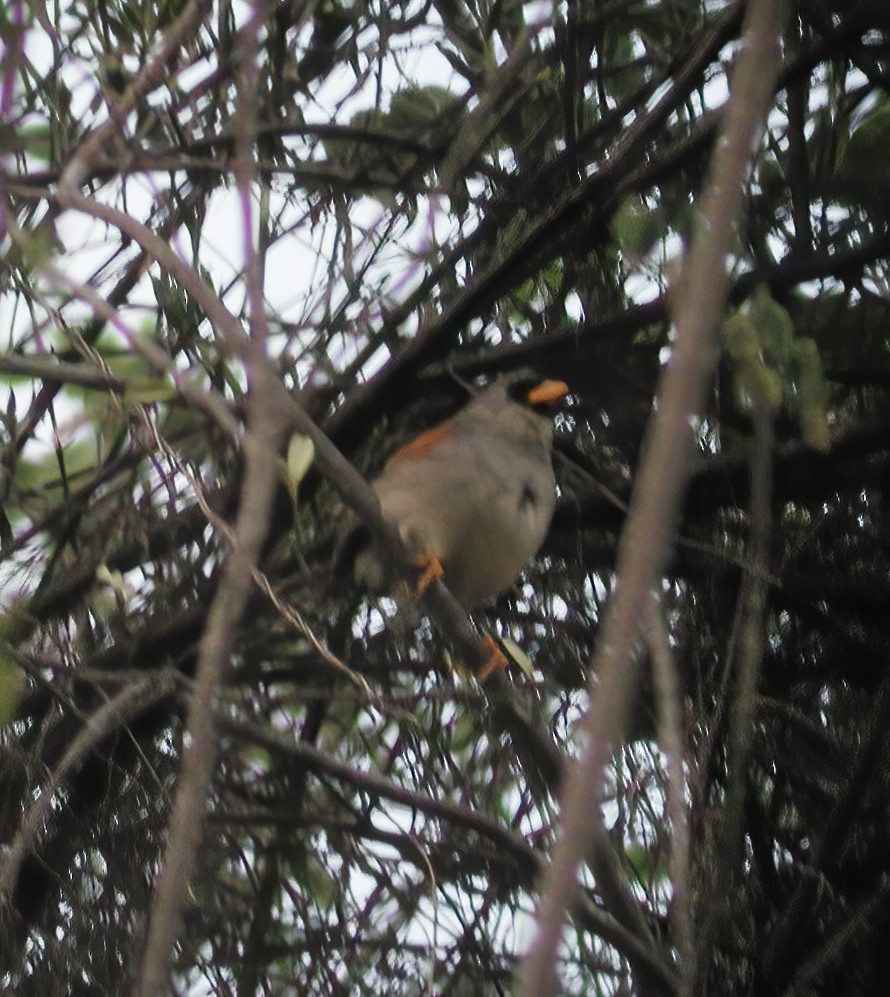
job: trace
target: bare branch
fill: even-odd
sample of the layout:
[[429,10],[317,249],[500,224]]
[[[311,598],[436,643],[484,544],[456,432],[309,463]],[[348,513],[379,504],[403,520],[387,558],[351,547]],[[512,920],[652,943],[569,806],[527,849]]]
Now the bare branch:
[[253,144],[252,105],[258,85],[256,44],[263,20],[264,4],[258,0],[242,35],[242,81],[240,87],[238,178],[244,212],[242,229],[247,258],[247,281],[252,333],[249,340],[226,319],[225,328],[231,330],[229,346],[245,365],[250,387],[247,404],[247,430],[244,441],[245,469],[233,545],[200,642],[198,662],[187,718],[187,729],[190,741],[185,751],[171,815],[167,847],[150,917],[149,930],[137,991],[145,997],[167,993],[168,963],[181,923],[181,905],[193,873],[204,825],[204,812],[217,757],[216,700],[228,665],[239,621],[247,605],[255,569],[268,531],[277,479],[277,460],[287,426],[286,410],[281,404],[281,387],[266,356],[266,326],[260,269],[254,247],[254,229],[250,203],[253,176],[249,151]]
[[49,812],[56,794],[66,779],[83,761],[92,749],[112,733],[173,692],[180,676],[172,670],[166,670],[128,683],[88,718],[30,807],[25,813],[18,831],[6,851],[0,869],[0,898],[8,902],[17,880],[22,863],[29,850],[34,847],[42,824]]
[[592,706],[582,727],[587,741],[579,761],[570,768],[562,795],[562,833],[546,877],[538,913],[538,931],[523,968],[521,997],[544,997],[557,992],[556,959],[566,905],[575,894],[577,867],[603,820],[598,814],[605,764],[623,731],[638,675],[638,647],[641,623],[650,618],[653,596],[665,566],[690,470],[693,419],[702,409],[716,348],[716,332],[727,294],[726,261],[756,140],[764,123],[778,73],[777,47],[782,23],[780,5],[768,0],[753,0],[746,13],[743,49],[733,75],[730,102],[702,201],[699,223],[677,292],[674,316],[677,333],[673,356],[661,379],[656,410],[637,477],[618,553],[618,587],[608,607],[591,670],[598,684],[591,687]]

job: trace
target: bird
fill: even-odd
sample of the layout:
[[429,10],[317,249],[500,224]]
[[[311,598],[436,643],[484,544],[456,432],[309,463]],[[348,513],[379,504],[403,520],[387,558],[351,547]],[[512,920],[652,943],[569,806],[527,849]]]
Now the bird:
[[[454,597],[468,610],[481,606],[510,587],[544,541],[556,505],[556,485],[551,456],[553,415],[570,391],[566,383],[524,372],[503,375],[469,401],[457,414],[406,443],[389,458],[379,476],[370,483],[379,500],[383,517],[394,525],[418,556],[419,589],[439,574]],[[378,593],[389,587],[388,560],[373,543],[366,543],[354,559],[354,577],[367,590]]]

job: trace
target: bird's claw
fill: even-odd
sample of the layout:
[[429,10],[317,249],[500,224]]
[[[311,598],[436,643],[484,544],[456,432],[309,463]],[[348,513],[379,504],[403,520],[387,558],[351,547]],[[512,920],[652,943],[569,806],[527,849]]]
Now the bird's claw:
[[480,644],[485,654],[485,658],[476,678],[483,685],[494,673],[508,667],[510,662],[500,649],[494,639],[486,633],[481,639]]
[[425,555],[416,559],[414,566],[418,573],[414,586],[416,599],[422,598],[431,584],[437,579],[444,577],[444,571],[438,558],[433,555]]

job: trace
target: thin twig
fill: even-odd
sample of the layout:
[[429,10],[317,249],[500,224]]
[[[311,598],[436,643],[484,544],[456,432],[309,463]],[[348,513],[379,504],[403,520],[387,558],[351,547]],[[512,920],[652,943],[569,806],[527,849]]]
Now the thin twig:
[[[332,757],[305,741],[296,742],[264,726],[227,717],[219,717],[219,728],[227,734],[245,739],[277,755],[292,759],[316,773],[334,778],[372,797],[405,806],[424,814],[447,822],[462,832],[470,831],[485,839],[498,850],[499,855],[516,863],[521,870],[523,878],[530,882],[536,878],[542,867],[541,854],[530,846],[524,839],[485,814],[455,803],[435,799],[421,792],[398,785],[375,773],[360,771],[355,766]],[[592,903],[588,897],[578,895],[570,913],[584,929],[596,933],[629,959],[643,962],[668,990],[672,989],[672,976],[649,949],[640,944],[638,937],[624,928],[615,918]]]
[[728,755],[729,772],[724,807],[711,853],[702,865],[709,872],[710,886],[701,891],[695,923],[699,929],[697,946],[685,981],[689,995],[697,992],[712,940],[720,929],[720,922],[732,914],[724,899],[731,896],[734,879],[742,870],[743,813],[747,789],[755,704],[764,648],[766,629],[767,595],[769,590],[768,563],[771,517],[773,426],[774,413],[770,410],[765,398],[758,399],[752,414],[754,429],[750,471],[751,482],[749,508],[751,528],[743,579],[739,599],[737,636],[730,664],[735,680],[729,711]]
[[[771,103],[778,74],[778,43],[782,20],[781,5],[771,0],[752,0],[746,12],[743,47],[733,76],[730,101],[716,146],[696,232],[677,294],[674,312],[677,336],[672,358],[661,378],[656,411],[651,422],[618,553],[617,588],[607,609],[591,671],[597,685],[591,687],[592,706],[582,726],[586,743],[576,764],[569,770],[562,796],[562,832],[544,883],[537,919],[537,932],[522,968],[521,997],[545,997],[558,991],[556,961],[566,908],[577,891],[577,869],[603,822],[599,810],[606,764],[625,727],[638,679],[638,646],[641,623],[650,619],[654,593],[667,561],[690,471],[693,448],[692,419],[702,409],[716,351],[716,330],[726,302],[728,284],[726,265],[742,203],[742,194],[756,142]],[[639,990],[646,981],[645,970],[635,965]]]
[[15,375],[19,375],[60,385],[69,384],[81,387],[122,393],[126,388],[126,382],[102,370],[97,370],[84,363],[73,363],[50,358],[7,354],[0,357],[0,371]]
[[666,790],[668,823],[671,830],[670,863],[670,876],[672,888],[670,915],[673,928],[673,938],[684,985],[686,980],[685,971],[691,958],[692,938],[689,902],[689,833],[686,803],[683,742],[683,704],[679,671],[660,606],[653,606],[648,643],[652,665],[657,711],[659,745],[666,758],[667,776]]
[[[257,47],[265,6],[258,0],[242,33],[240,104],[235,127],[239,135],[239,181],[244,209],[243,234],[246,247],[251,334],[248,339],[239,327],[227,343],[245,366],[250,388],[247,400],[247,432],[244,440],[245,470],[235,529],[235,540],[212,604],[200,644],[197,667],[185,725],[191,740],[185,749],[170,820],[168,842],[150,916],[149,929],[137,991],[143,997],[166,994],[168,987],[168,964],[179,930],[183,897],[193,874],[204,824],[206,803],[218,753],[217,734],[215,728],[217,695],[229,662],[237,627],[248,602],[253,574],[268,531],[277,480],[277,459],[287,426],[286,409],[281,403],[281,387],[266,355],[265,314],[257,259],[253,247],[253,223],[249,200],[254,175],[249,163],[254,143],[255,116],[251,110],[258,84]],[[214,302],[214,309],[224,313],[225,328],[232,328],[226,308]]]
[[171,668],[129,683],[89,716],[27,811],[13,840],[6,849],[0,872],[0,897],[7,901],[11,896],[18,878],[21,865],[27,854],[34,846],[42,823],[50,811],[55,795],[67,777],[86,757],[93,748],[120,727],[174,691],[177,682],[181,677]]

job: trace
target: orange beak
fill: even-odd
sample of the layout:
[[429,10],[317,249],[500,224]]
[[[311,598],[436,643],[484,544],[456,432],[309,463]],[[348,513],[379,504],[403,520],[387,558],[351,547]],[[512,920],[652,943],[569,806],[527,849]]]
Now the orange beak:
[[565,397],[570,392],[567,384],[560,380],[545,379],[529,391],[526,397],[528,402],[533,405],[551,405]]

